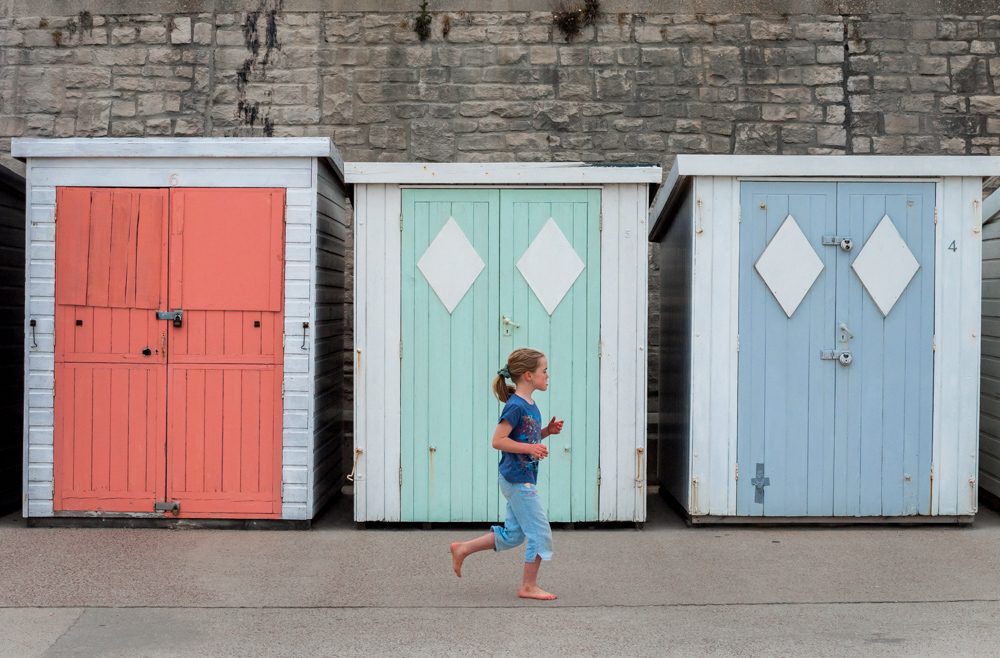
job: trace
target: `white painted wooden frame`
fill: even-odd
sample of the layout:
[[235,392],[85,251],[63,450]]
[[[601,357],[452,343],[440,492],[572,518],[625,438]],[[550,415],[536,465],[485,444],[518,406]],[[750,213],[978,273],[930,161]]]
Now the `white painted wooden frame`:
[[[314,332],[308,332],[305,351],[300,347],[304,321],[314,326],[314,297],[316,269],[316,157],[329,157],[336,168],[340,166],[330,139],[297,139],[290,146],[297,157],[284,157],[281,139],[256,140],[214,139],[155,140],[13,140],[13,155],[27,159],[26,217],[27,269],[26,273],[24,437],[23,514],[27,517],[54,516],[53,504],[55,216],[56,187],[64,186],[109,187],[269,187],[286,189],[284,313],[285,336],[283,379],[282,518],[298,520],[313,518],[314,378],[313,374]],[[102,157],[116,151],[114,142],[138,142],[141,146],[123,145],[123,154],[136,157]],[[35,157],[39,152],[55,156],[69,152],[79,157]],[[31,318],[36,321],[34,334],[38,347],[32,347]],[[162,517],[153,513],[116,515]],[[250,157],[217,157],[219,153]],[[142,157],[141,153],[155,153],[158,157]]]
[[[413,185],[413,167],[440,173],[444,165],[394,165],[379,175],[397,181],[360,183],[359,164],[347,164],[347,182],[355,185],[355,449],[361,451],[354,474],[355,521],[400,521],[400,364],[398,353],[401,338],[400,317],[401,240],[399,226],[402,187]],[[644,521],[646,488],[647,292],[648,244],[646,239],[649,180],[660,180],[659,168],[642,168],[632,174],[630,183],[601,185],[603,226],[601,237],[601,353],[600,467],[599,520],[604,521]],[[481,167],[464,165],[446,165],[453,174],[452,185],[472,187]],[[538,177],[523,174],[554,169],[550,166],[519,164],[502,168],[537,185]],[[587,171],[612,170],[619,179],[632,168],[587,167]],[[500,186],[513,182],[494,173],[488,179]],[[578,186],[586,181],[572,179],[563,183]],[[436,187],[449,182],[435,178]]]
[[[694,208],[691,349],[691,417],[690,512],[691,516],[736,516],[736,491],[738,351],[740,184],[745,181],[775,179],[771,177],[694,176],[690,192]],[[918,179],[936,183],[937,239],[935,250],[935,304],[934,411],[932,448],[934,480],[931,507],[931,515],[959,516],[976,514],[977,504],[980,341],[981,307],[982,201],[981,178],[974,176]],[[779,180],[901,181],[897,178],[822,177],[805,178],[798,176]],[[665,206],[669,189],[653,203],[651,218],[656,221]],[[955,258],[945,251],[953,239],[959,247],[961,258]]]

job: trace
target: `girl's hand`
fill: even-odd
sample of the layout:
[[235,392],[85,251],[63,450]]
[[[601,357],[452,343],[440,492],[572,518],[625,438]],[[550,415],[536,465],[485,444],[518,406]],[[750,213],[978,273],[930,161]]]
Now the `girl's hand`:
[[543,432],[543,436],[548,436],[561,433],[565,421],[555,419],[557,418],[553,416]]
[[548,456],[548,448],[544,445],[540,443],[535,444],[530,444],[527,454],[536,459],[542,459]]

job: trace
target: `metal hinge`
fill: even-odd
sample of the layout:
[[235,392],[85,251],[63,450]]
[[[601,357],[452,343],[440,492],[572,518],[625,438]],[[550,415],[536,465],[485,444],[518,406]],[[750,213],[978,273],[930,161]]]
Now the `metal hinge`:
[[603,231],[603,209],[599,214],[599,231]]
[[735,465],[735,480],[739,481],[739,465],[737,462]]
[[402,360],[403,356],[403,341],[404,340],[400,339],[399,344],[399,359]]
[[402,488],[403,480],[403,468],[401,464],[399,467],[399,486],[400,490]]
[[283,380],[282,382],[281,395],[281,399],[284,399],[285,397],[285,384]]
[[180,505],[178,501],[165,501],[161,502],[154,502],[154,512],[170,512],[176,515],[179,514]]
[[933,215],[934,221],[934,222],[935,227],[938,223],[938,208],[936,207],[935,206]]
[[740,350],[740,338],[739,334],[737,334],[736,339],[736,351],[739,352]]
[[601,470],[599,466],[597,469],[597,483],[598,489],[601,485]]
[[603,347],[602,340],[601,342],[599,339],[597,348],[598,347],[597,351],[599,360],[602,359]]
[[401,233],[403,230],[404,222],[402,212],[399,217],[399,229]]
[[936,342],[936,334],[932,336],[932,352],[936,352],[937,347]]

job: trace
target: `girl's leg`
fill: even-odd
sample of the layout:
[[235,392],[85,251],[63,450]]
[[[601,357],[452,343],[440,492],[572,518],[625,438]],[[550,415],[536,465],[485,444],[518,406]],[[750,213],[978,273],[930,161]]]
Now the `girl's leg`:
[[476,552],[495,548],[494,532],[492,531],[474,539],[463,542],[455,542],[451,543],[450,547],[453,563],[453,568],[457,576],[461,578],[461,568],[465,558],[469,555]]
[[513,486],[501,478],[501,491],[508,500],[506,520],[504,526],[493,526],[489,533],[465,542],[453,542],[450,547],[453,563],[453,568],[457,576],[461,578],[461,568],[465,558],[476,552],[490,549],[499,550],[504,550],[515,547],[523,543],[525,536],[514,513],[510,499]]
[[518,597],[544,600],[555,600],[557,596],[541,589],[537,584],[537,575],[542,561],[541,556],[536,555],[535,560],[524,564],[524,568],[522,584],[518,592]]

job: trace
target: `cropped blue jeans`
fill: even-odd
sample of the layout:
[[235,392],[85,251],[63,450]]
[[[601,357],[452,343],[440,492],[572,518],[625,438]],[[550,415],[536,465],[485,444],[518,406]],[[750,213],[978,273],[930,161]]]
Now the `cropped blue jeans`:
[[507,500],[507,513],[504,525],[491,527],[494,534],[495,550],[500,551],[517,547],[526,541],[525,562],[534,562],[537,555],[547,562],[552,556],[552,535],[549,523],[535,484],[527,483],[510,483],[503,476],[499,476],[501,492]]

